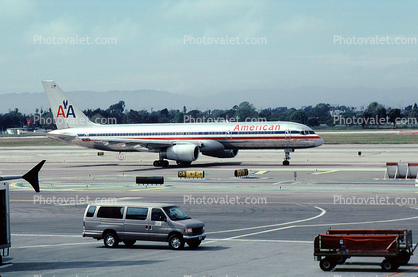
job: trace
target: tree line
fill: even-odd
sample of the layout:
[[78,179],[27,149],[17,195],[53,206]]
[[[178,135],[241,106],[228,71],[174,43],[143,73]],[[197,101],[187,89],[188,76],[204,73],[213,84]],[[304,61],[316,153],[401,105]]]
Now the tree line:
[[[330,127],[359,125],[363,128],[368,128],[385,125],[392,125],[396,127],[398,123],[408,126],[416,124],[418,117],[418,108],[416,103],[402,109],[396,108],[387,108],[376,102],[370,103],[365,109],[359,110],[353,107],[338,106],[322,103],[312,106],[303,107],[299,109],[283,107],[269,108],[258,110],[250,103],[246,101],[234,106],[230,109],[217,109],[202,111],[195,109],[188,111],[185,106],[180,110],[168,109],[166,108],[156,111],[125,109],[125,101],[119,101],[105,110],[98,108],[94,110],[90,109],[83,111],[93,122],[105,124],[109,118],[115,119],[110,123],[124,124],[145,123],[166,123],[238,121],[288,121],[300,123],[313,127],[324,126]],[[8,128],[20,128],[25,127],[32,131],[37,128],[48,129],[56,129],[51,109],[45,111],[36,109],[34,114],[23,114],[17,109],[0,115],[0,128],[3,132]],[[400,121],[407,118],[409,121]]]

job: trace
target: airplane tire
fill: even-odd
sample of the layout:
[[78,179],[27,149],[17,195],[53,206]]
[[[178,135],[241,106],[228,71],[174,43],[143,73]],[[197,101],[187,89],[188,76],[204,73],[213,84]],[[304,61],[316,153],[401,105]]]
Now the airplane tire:
[[287,160],[284,160],[283,163],[283,165],[287,166],[288,165],[291,163]]

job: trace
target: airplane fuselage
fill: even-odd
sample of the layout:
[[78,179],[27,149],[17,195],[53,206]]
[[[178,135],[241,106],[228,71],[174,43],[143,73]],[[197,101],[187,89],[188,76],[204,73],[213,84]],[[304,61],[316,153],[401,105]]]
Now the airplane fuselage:
[[[210,146],[212,141],[222,144],[224,149],[280,149],[291,148],[295,149],[315,147],[323,144],[323,139],[315,134],[313,130],[306,126],[301,124],[286,122],[264,122],[256,123],[237,122],[233,123],[202,123],[144,124],[102,125],[98,125],[94,127],[64,129],[51,132],[53,134],[69,134],[76,135],[76,138],[68,142],[81,146],[103,150],[114,151],[153,151],[148,148],[139,147],[136,144],[123,142],[125,139],[130,141],[137,140],[139,142],[145,140],[162,141],[169,141],[177,144],[188,143],[200,145],[202,151],[215,151],[218,145]],[[155,152],[159,152],[157,148]]]

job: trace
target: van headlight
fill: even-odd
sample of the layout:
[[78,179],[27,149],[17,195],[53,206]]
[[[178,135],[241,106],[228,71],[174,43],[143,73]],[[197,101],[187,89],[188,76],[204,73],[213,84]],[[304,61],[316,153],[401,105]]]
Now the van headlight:
[[192,232],[192,228],[184,228],[185,233],[191,233]]

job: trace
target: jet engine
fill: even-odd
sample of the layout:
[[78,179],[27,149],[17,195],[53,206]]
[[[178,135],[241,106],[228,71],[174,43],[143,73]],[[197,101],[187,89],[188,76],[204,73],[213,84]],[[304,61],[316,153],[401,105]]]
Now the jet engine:
[[199,154],[199,147],[195,145],[187,144],[179,144],[181,145],[177,145],[171,146],[165,149],[160,152],[160,159],[165,159],[174,160],[182,162],[190,162],[194,161],[198,158]]
[[203,155],[220,158],[231,158],[235,157],[238,153],[238,149],[226,149],[218,151],[202,152]]

